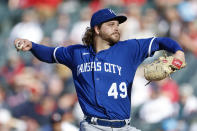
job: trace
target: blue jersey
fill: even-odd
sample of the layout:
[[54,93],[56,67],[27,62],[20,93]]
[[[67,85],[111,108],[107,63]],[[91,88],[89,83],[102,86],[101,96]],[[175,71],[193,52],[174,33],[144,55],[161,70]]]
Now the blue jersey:
[[166,50],[170,52],[174,53],[178,50],[184,50],[173,40],[168,38],[164,38],[160,37],[161,38],[136,39],[121,41],[112,46],[108,49],[95,53],[91,46],[77,45],[70,46],[66,47],[47,47],[42,45],[36,44],[32,42],[32,47],[31,51],[39,60],[50,63],[54,63],[55,62],[63,64],[67,66],[72,70],[74,82],[79,102],[83,111],[86,116],[96,117],[105,119],[118,120],[128,119],[130,117],[131,105],[131,92],[133,81],[137,67],[142,63],[145,58],[152,55],[155,51],[160,50]]
[[89,47],[82,45],[75,45],[67,47],[57,47],[54,52],[54,57],[57,63],[63,64],[69,67],[72,71],[75,86],[78,97],[79,102],[83,111],[85,115],[90,116],[107,119],[120,119],[118,120],[127,119],[130,117],[131,105],[131,90],[135,73],[137,68],[143,61],[147,56],[152,54],[155,51],[159,49],[158,44],[154,44],[154,37],[149,39],[141,39],[139,40],[135,39],[131,40],[121,41],[106,50],[101,51],[97,53],[94,52],[91,46]]

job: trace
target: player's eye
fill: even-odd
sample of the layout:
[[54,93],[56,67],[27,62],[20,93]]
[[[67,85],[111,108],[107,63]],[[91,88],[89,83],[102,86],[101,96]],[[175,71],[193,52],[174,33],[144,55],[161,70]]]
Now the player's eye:
[[112,26],[114,25],[114,23],[110,23],[107,25]]
[[107,25],[111,27],[116,26],[117,26],[118,28],[119,24],[118,22],[109,22]]

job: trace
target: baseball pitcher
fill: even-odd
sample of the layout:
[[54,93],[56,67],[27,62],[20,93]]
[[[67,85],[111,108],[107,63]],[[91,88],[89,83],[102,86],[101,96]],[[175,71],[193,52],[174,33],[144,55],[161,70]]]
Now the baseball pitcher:
[[[174,54],[169,62],[167,58],[165,58],[160,60],[145,70],[146,78],[150,81],[159,80],[165,78],[171,73],[183,67],[185,62],[184,52],[177,42],[169,38],[154,37],[145,39],[131,39],[123,41],[120,41],[120,36],[119,25],[127,20],[127,16],[121,16],[117,15],[110,9],[101,9],[93,14],[90,22],[90,26],[83,37],[83,41],[84,45],[78,44],[65,47],[47,47],[30,41],[25,39],[16,39],[14,43],[17,50],[25,51],[29,51],[36,57],[43,62],[64,64],[72,70],[73,78],[79,102],[84,114],[84,119],[80,124],[80,131],[113,131],[117,130],[126,131],[140,131],[134,127],[130,126],[131,100],[131,90],[136,70],[141,63],[148,57],[153,55],[155,51],[161,50],[165,50]],[[158,72],[162,70],[164,74],[158,77],[155,72]],[[164,63],[168,63],[168,65],[163,68]]]

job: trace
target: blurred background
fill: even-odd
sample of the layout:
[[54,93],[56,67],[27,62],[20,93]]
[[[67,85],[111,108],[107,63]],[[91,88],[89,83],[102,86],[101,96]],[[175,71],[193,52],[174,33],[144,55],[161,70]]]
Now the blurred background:
[[[83,119],[83,115],[79,106],[72,79],[71,71],[63,65],[42,63],[29,53],[18,52],[14,49],[13,42],[15,38],[24,38],[48,46],[67,46],[73,44],[80,44],[82,36],[89,23],[92,13],[99,9],[108,7],[112,9],[117,13],[126,15],[129,19],[125,23],[120,25],[122,35],[121,36],[122,40],[133,38],[164,37],[170,37],[178,41],[185,50],[187,67],[173,74],[172,79],[168,78],[145,86],[147,82],[143,77],[143,63],[139,68],[136,74],[132,94],[132,108],[131,125],[136,127],[144,131],[197,131],[197,35],[197,0],[1,0],[0,3],[0,131],[48,131],[52,130],[59,131],[79,131],[79,122]],[[158,51],[153,58],[149,59],[144,63],[149,62],[161,55],[163,53]]]

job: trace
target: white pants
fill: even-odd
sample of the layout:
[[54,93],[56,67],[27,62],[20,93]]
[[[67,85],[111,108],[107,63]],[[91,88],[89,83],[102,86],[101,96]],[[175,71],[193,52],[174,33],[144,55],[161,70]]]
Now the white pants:
[[83,120],[80,124],[80,131],[142,131],[135,128],[136,127],[131,127],[130,125],[126,125],[123,127],[119,128],[115,128],[103,126],[91,124],[90,125],[87,121]]

